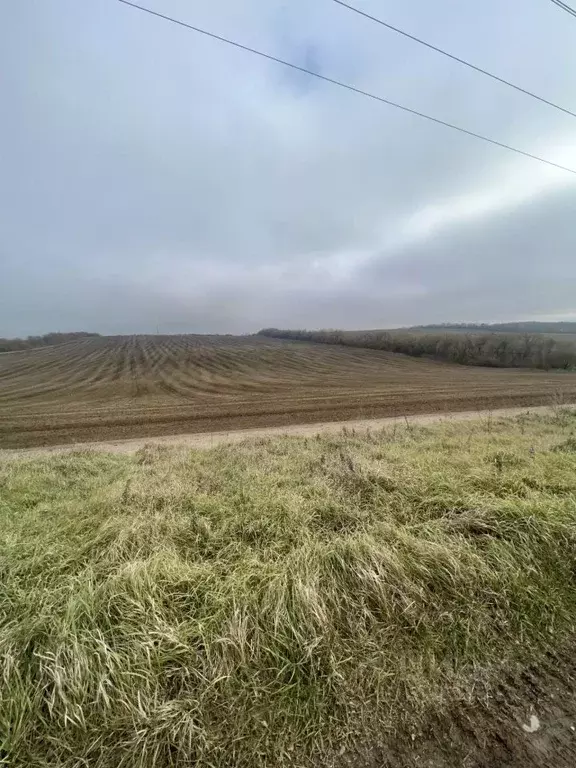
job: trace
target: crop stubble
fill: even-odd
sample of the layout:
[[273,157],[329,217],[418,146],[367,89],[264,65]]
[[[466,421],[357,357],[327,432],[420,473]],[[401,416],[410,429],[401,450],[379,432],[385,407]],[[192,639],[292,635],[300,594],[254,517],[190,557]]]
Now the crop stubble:
[[279,340],[255,336],[141,336],[94,337],[52,347],[0,354],[0,447],[21,447],[172,434],[233,430],[253,427],[451,411],[548,404],[554,399],[576,401],[576,375],[569,373],[456,366],[379,351]]

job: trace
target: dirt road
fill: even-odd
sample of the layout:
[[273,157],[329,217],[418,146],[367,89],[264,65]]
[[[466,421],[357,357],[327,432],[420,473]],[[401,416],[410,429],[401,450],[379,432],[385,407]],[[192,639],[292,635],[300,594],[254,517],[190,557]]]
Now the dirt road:
[[549,406],[538,406],[534,407],[512,408],[490,410],[440,413],[412,416],[330,422],[237,430],[231,431],[172,435],[111,441],[90,442],[22,449],[0,449],[0,459],[33,457],[51,454],[59,454],[82,450],[91,450],[118,453],[133,453],[146,445],[177,445],[200,449],[207,449],[220,444],[238,443],[246,440],[284,435],[303,436],[313,436],[319,433],[337,433],[344,429],[363,432],[385,428],[395,424],[405,427],[412,425],[423,425],[441,422],[510,417],[528,413],[550,413],[554,410]]

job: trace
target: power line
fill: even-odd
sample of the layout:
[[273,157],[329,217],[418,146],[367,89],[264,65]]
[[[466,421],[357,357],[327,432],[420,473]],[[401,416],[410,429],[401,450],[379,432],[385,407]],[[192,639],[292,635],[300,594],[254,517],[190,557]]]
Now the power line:
[[576,170],[567,167],[474,132],[443,120],[434,117],[397,103],[385,98],[340,81],[258,50],[198,27],[139,5],[129,0],[118,0],[120,3],[175,24],[236,48],[282,65],[376,101],[383,103],[406,112],[488,143],[576,175]]
[[564,10],[575,17],[576,17],[576,10],[560,0],[551,0],[551,3],[552,2],[560,8]]
[[[575,118],[576,118],[576,113],[554,103],[528,90],[506,80],[488,71],[450,53],[415,36],[404,31],[341,0],[334,0],[332,1],[343,7],[415,42],[426,47],[478,72],[541,102]],[[561,0],[553,0],[551,1],[560,4]]]
[[562,1],[563,0],[551,0],[551,3],[552,2],[560,8],[564,10],[576,18],[576,10]]

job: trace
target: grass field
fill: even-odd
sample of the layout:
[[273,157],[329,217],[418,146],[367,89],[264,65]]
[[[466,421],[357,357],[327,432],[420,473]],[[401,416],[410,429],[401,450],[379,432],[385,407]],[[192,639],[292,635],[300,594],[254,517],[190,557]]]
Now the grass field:
[[[549,416],[402,428],[360,436],[353,434],[262,440],[201,452],[148,446],[133,457],[86,452],[40,459],[0,462],[0,732],[4,762],[12,768],[109,768],[362,766],[574,766],[574,725],[576,713],[572,638],[576,627],[576,415],[561,409]],[[547,707],[537,696],[544,668],[554,681]],[[543,724],[539,734],[528,735],[521,727],[536,712]]]
[[234,430],[246,427],[267,426],[435,412],[546,404],[553,399],[576,401],[576,373],[521,370],[494,370],[451,365],[382,351],[273,339],[257,336],[184,336],[94,337],[50,347],[0,354],[0,447],[18,447],[193,432]]

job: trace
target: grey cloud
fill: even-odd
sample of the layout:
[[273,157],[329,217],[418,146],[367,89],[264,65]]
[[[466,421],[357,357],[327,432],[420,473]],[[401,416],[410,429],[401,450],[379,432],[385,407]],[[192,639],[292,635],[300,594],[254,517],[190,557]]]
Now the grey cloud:
[[[512,162],[506,152],[286,70],[146,16],[113,1],[95,4],[23,0],[6,6],[0,38],[0,66],[7,75],[5,102],[10,119],[0,123],[4,155],[0,199],[3,221],[0,231],[0,336],[77,329],[116,333],[154,330],[156,326],[193,331],[244,332],[266,325],[363,327],[445,320],[497,320],[574,311],[575,186],[551,186],[528,201],[494,207],[482,216],[451,221],[413,242],[398,237],[423,210],[496,186],[532,161]],[[251,0],[241,6],[228,0],[196,5],[184,0],[149,0],[149,6],[221,33],[528,150],[552,154],[563,148],[566,163],[576,164],[573,120],[452,64],[324,0],[318,3]],[[571,75],[576,64],[573,35],[558,10],[542,4],[511,0],[504,12],[498,0],[478,8],[420,0],[392,8],[358,0],[362,7],[574,109]]]
[[[402,254],[390,259],[377,257],[357,276],[358,284],[386,285],[388,311],[397,312],[397,323],[413,322],[410,317],[416,316],[416,322],[439,322],[448,318],[479,322],[485,316],[500,320],[514,319],[519,316],[537,316],[563,312],[573,315],[576,290],[576,228],[570,225],[576,205],[576,192],[569,195],[555,195],[544,201],[537,200],[515,212],[492,217],[488,224],[484,221],[466,225],[449,234],[404,250]],[[425,289],[426,293],[415,301],[413,306],[407,306],[395,290],[396,285]]]

